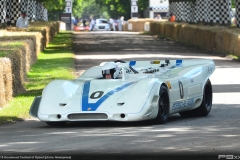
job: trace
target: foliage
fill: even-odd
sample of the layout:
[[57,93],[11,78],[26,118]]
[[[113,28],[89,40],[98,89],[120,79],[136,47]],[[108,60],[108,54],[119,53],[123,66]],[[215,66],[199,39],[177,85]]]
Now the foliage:
[[231,0],[232,2],[232,8],[235,8],[235,4],[236,0]]
[[81,17],[82,11],[83,13],[83,8],[86,6],[86,2],[90,2],[89,1],[79,0],[75,0],[73,3],[73,9],[72,13],[74,17]]
[[77,9],[76,10],[74,5],[74,16],[79,17],[86,19],[90,19],[88,18],[93,17],[97,18],[101,16],[102,17],[107,18],[108,16],[107,8],[103,6],[99,6],[101,5],[95,3],[95,0],[83,0],[82,3],[82,4],[81,8]]
[[[63,10],[65,6],[66,5],[65,0],[35,0],[41,3],[43,3],[43,5],[49,10],[47,11],[58,10]],[[78,1],[80,0],[75,0]]]
[[[127,19],[131,18],[131,1],[129,0],[96,0],[94,1],[102,7],[103,6],[107,7],[107,9],[112,18],[116,18],[120,16],[124,16]],[[147,8],[149,4],[149,0],[138,0],[138,4],[139,12],[143,11],[143,10],[147,9]]]
[[[105,18],[109,17],[109,14],[112,18],[116,18],[120,16],[124,16],[126,20],[127,19],[131,18],[131,1],[129,0],[74,0],[73,3],[73,16],[76,17],[88,18],[92,16],[96,18],[100,17],[100,16]],[[65,0],[36,0],[39,2],[43,3],[44,6],[48,9],[49,13],[49,20],[58,20],[59,18],[59,14],[64,12],[65,4],[66,6]],[[138,6],[139,14],[143,11],[147,9],[149,4],[149,0],[138,0]]]
[[138,0],[138,6],[140,11],[146,10],[149,6],[149,0]]

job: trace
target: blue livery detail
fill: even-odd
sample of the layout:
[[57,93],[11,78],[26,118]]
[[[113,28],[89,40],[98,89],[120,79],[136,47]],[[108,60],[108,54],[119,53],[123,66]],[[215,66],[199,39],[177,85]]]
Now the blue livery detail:
[[[113,90],[107,93],[102,97],[95,103],[90,103],[88,102],[89,96],[90,85],[90,81],[88,81],[84,83],[83,93],[82,98],[82,111],[96,111],[96,110],[104,101],[115,93],[120,91],[135,83],[137,82],[131,82],[116,88],[116,89]],[[91,108],[91,110],[87,110],[90,108]]]
[[136,65],[136,61],[130,61],[129,66],[133,66]]
[[183,61],[184,60],[176,60],[176,66],[178,66],[182,65]]
[[175,110],[180,109],[188,107],[193,106],[194,102],[194,98],[190,99],[187,99],[189,100],[174,102],[173,104],[173,108],[172,106],[173,110]]

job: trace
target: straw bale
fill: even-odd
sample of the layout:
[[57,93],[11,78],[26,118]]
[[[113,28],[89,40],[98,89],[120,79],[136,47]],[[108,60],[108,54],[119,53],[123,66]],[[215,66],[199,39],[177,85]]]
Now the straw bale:
[[144,31],[146,32],[150,32],[150,22],[145,22],[144,27]]
[[128,31],[127,24],[126,22],[124,25],[123,23],[123,31]]
[[41,47],[41,37],[38,32],[37,35],[25,35],[25,36],[21,34],[20,33],[17,37],[15,34],[17,33],[15,32],[14,36],[13,34],[9,34],[8,36],[1,37],[0,42],[1,43],[13,41],[11,42],[21,41],[19,42],[26,41],[26,39],[28,44],[31,40],[31,42],[29,45],[31,49],[32,47],[32,51],[33,53],[31,54],[37,55],[39,54],[41,50],[40,45]]
[[12,73],[11,62],[9,58],[0,58],[0,63],[3,64],[4,68],[3,66],[3,78],[5,90],[5,98],[6,102],[9,102],[12,97],[13,92],[12,89]]
[[167,23],[171,23],[173,27],[171,28],[173,29],[171,34],[172,38],[177,40],[179,35],[179,31],[180,25],[176,23],[169,22]]
[[6,104],[5,93],[4,79],[4,75],[3,71],[4,65],[1,60],[0,63],[0,89],[1,87],[0,92],[0,108],[4,108],[2,107]]
[[12,53],[7,55],[6,57],[10,59],[12,66],[11,64],[12,74],[12,80],[13,96],[17,95],[17,94],[25,92],[24,83],[24,72],[23,68],[22,59],[23,55],[21,50],[17,50]]
[[[49,42],[52,40],[53,40],[54,36],[59,32],[60,28],[60,21],[56,21],[58,22],[35,22],[30,24],[29,28],[25,29],[21,29],[14,27],[9,27],[7,28],[7,32],[5,32],[5,35],[10,36],[34,36],[35,38],[35,44],[37,52],[37,54],[44,50]],[[1,39],[0,41],[1,43]]]
[[[155,23],[161,22],[165,22],[167,20],[159,20],[148,18],[140,18],[138,19],[132,19],[128,20],[128,23],[132,23],[132,31],[137,32],[143,32],[144,30],[144,26],[146,22]],[[154,33],[154,31],[151,30],[151,33],[153,33]],[[156,24],[153,25],[156,26]],[[151,28],[151,24],[150,27]]]
[[24,84],[27,79],[27,73],[29,70],[31,65],[37,61],[37,56],[46,46],[54,37],[59,31],[59,22],[52,23],[45,23],[43,28],[34,30],[30,28],[21,30],[22,29],[17,29],[13,27],[8,29],[8,31],[1,32],[3,36],[0,40],[0,43],[17,42],[17,41],[24,42],[23,46],[18,48],[14,50],[10,47],[4,48],[11,50],[11,53],[6,55],[6,58],[2,58],[0,62],[0,88],[1,86],[0,95],[0,106],[2,106],[14,96],[20,93],[25,92]]
[[[164,23],[165,29],[164,31],[165,35],[165,36],[173,38],[174,36],[176,39],[176,31],[177,33],[175,26],[171,23]],[[175,37],[174,35],[175,33]]]
[[164,35],[165,31],[165,23],[158,23],[158,30],[160,31],[158,31],[160,35]]
[[157,22],[151,22],[153,23],[147,22],[146,23],[150,23],[150,31],[151,34],[158,34],[157,29]]

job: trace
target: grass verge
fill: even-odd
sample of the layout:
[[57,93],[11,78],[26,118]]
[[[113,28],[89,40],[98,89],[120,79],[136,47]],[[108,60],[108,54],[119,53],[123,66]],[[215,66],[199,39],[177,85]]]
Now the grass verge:
[[43,89],[47,84],[53,80],[58,79],[73,79],[77,76],[74,75],[75,70],[74,67],[74,55],[72,51],[72,32],[61,32],[55,36],[54,40],[50,43],[44,51],[39,54],[38,58],[38,62],[31,66],[30,72],[28,74],[28,82],[25,84],[26,92],[18,95],[11,100],[9,104],[0,110],[0,124],[13,122],[30,118],[32,117],[29,114],[29,110],[33,101],[35,97],[41,95]]

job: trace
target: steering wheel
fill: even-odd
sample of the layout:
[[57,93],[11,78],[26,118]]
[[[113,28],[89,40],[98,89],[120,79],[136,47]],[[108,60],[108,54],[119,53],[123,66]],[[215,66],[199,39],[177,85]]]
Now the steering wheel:
[[118,62],[123,63],[127,63],[125,61],[121,60],[116,60],[113,62],[117,63]]

